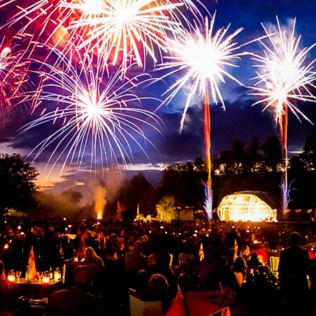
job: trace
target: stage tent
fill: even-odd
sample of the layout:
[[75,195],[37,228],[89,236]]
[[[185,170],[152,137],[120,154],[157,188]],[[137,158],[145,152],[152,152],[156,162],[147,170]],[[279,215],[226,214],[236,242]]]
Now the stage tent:
[[220,219],[224,221],[233,221],[270,222],[277,221],[277,213],[276,208],[272,208],[275,206],[275,202],[271,196],[265,192],[255,191],[241,191],[225,196],[218,207],[217,212]]

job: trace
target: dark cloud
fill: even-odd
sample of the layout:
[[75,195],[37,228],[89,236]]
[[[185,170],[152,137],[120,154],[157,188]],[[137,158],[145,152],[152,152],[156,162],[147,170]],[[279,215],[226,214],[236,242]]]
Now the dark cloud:
[[[278,135],[278,130],[273,117],[269,110],[262,112],[262,106],[252,106],[254,100],[244,96],[232,103],[226,102],[226,110],[223,110],[220,106],[212,105],[211,110],[211,117],[212,123],[211,127],[212,153],[214,154],[224,149],[230,148],[235,139],[240,139],[248,144],[252,138],[257,137],[263,142],[268,137],[274,135]],[[179,126],[182,113],[162,113],[161,116],[165,122],[167,127],[163,138],[158,147],[160,151],[156,156],[165,161],[173,161],[193,159],[198,156],[203,155],[204,146],[203,133],[203,113],[201,105],[194,105],[189,109],[182,134],[179,131]],[[289,121],[289,147],[293,150],[297,150],[303,146],[306,136],[310,134],[314,128],[311,124],[305,121],[300,123],[294,116],[290,114]],[[299,106],[311,120],[316,120],[316,105],[311,103],[307,103]]]
[[[195,104],[190,107],[187,114],[183,130],[180,134],[181,111],[170,112],[167,108],[162,108],[158,113],[164,123],[164,127],[161,130],[161,135],[153,134],[148,133],[147,137],[155,144],[156,148],[148,143],[144,143],[143,147],[148,157],[141,151],[137,147],[133,147],[133,163],[166,162],[189,160],[204,154],[203,109],[201,104]],[[229,148],[235,139],[239,139],[247,143],[253,138],[257,137],[262,141],[272,135],[278,135],[278,130],[273,120],[272,114],[267,110],[263,113],[260,105],[252,106],[254,101],[244,95],[231,103],[226,100],[226,111],[220,105],[212,105],[211,110],[211,115],[212,123],[211,127],[212,153],[214,154],[224,149]],[[31,150],[42,140],[58,129],[58,125],[47,124],[47,125],[36,128],[25,134],[21,134],[17,137],[13,138],[7,133],[2,135],[1,141],[11,141],[13,148],[18,149]],[[294,151],[299,150],[303,146],[306,136],[310,134],[315,127],[305,121],[299,122],[290,112],[289,121],[289,148]],[[316,105],[311,103],[302,103],[299,108],[313,121],[316,121]],[[46,163],[55,147],[51,144],[36,161]],[[64,148],[61,146],[59,152]]]

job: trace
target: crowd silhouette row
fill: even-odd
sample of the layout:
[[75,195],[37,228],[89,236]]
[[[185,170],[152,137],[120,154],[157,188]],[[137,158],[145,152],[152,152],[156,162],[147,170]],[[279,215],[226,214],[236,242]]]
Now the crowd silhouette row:
[[64,268],[65,279],[62,288],[50,295],[48,305],[53,316],[66,310],[75,315],[129,315],[129,296],[131,292],[144,301],[161,301],[164,312],[172,316],[170,309],[179,292],[208,290],[217,293],[216,303],[230,306],[234,310],[242,310],[247,315],[312,315],[316,284],[315,278],[316,262],[314,247],[316,228],[312,225],[278,223],[270,224],[207,222],[200,220],[166,223],[156,221],[148,222],[108,222],[92,220],[46,219],[31,220],[26,218],[14,218],[6,217],[1,220],[2,227],[0,260],[2,290],[1,309],[9,308],[8,304],[17,304],[5,298],[4,289],[8,271],[22,271],[23,278],[27,270],[30,251],[34,252],[37,273]]

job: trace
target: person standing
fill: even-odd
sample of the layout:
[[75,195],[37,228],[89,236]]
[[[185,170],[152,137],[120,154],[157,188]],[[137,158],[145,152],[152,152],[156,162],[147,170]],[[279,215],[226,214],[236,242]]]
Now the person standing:
[[289,247],[281,251],[279,266],[279,276],[281,292],[284,300],[284,307],[286,310],[286,315],[311,315],[310,308],[310,296],[307,278],[309,274],[309,267],[310,263],[309,261],[308,252],[299,246],[302,239],[300,234],[296,232],[292,232],[289,238]]

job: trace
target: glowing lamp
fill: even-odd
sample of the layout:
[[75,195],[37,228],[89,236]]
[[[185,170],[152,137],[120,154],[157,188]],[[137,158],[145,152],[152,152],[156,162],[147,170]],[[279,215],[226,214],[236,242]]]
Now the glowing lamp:
[[50,282],[50,277],[48,275],[44,275],[42,280],[44,284],[49,284]]
[[16,279],[15,274],[13,271],[10,271],[8,274],[8,278],[7,276],[8,281],[12,283],[15,282]]
[[61,280],[62,276],[62,275],[59,269],[58,268],[55,272],[54,270],[54,280],[57,282]]

